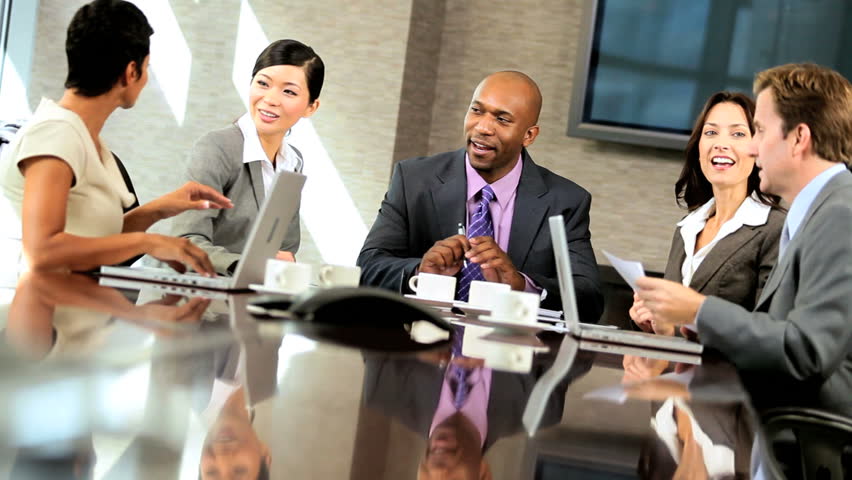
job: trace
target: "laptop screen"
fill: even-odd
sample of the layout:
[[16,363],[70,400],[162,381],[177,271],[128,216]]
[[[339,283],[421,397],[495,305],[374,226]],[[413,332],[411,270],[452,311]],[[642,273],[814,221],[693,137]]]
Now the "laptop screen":
[[233,280],[233,288],[246,288],[252,283],[262,283],[267,259],[274,257],[279,248],[287,232],[290,222],[299,210],[302,189],[307,178],[302,174],[280,170],[276,174],[269,192],[259,210],[258,215],[254,222],[237,267]]
[[549,217],[549,226],[557,271],[559,287],[562,303],[563,314],[566,328],[572,332],[578,330],[580,325],[569,255],[569,251],[566,236],[563,216],[561,214]]

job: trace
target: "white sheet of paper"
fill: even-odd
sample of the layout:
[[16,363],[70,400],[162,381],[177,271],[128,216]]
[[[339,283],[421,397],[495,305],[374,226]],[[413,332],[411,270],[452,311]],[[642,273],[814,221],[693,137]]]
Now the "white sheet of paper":
[[556,319],[560,319],[562,316],[562,311],[551,310],[549,309],[539,308],[538,315],[540,317]]
[[644,269],[641,262],[624,260],[604,250],[603,252],[611,264],[633,290],[637,291],[636,280],[645,275]]

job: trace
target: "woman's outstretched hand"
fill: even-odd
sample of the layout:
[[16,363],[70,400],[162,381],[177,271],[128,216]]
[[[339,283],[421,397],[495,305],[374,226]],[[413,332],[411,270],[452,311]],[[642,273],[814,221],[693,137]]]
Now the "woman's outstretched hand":
[[194,181],[190,181],[172,192],[162,196],[152,201],[150,206],[158,212],[161,219],[171,217],[188,210],[198,210],[214,208],[216,209],[233,208],[233,202],[219,192],[212,188]]

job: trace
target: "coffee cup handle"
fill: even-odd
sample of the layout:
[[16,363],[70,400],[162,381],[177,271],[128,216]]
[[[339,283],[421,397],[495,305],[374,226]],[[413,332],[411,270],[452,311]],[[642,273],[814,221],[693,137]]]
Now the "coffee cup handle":
[[328,265],[325,265],[320,268],[318,276],[321,285],[327,285],[328,283],[328,276],[332,269],[332,267]]
[[417,288],[418,276],[413,276],[409,278],[408,285],[409,287],[412,291],[417,292]]

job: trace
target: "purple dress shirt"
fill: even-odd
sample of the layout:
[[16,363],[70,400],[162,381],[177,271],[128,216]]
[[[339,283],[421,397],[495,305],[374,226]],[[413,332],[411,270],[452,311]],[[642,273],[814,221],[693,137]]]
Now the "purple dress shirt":
[[[489,208],[492,220],[495,241],[505,253],[508,249],[509,239],[514,211],[515,201],[523,167],[523,159],[519,156],[517,163],[509,173],[490,185],[496,196],[495,200],[490,203]],[[467,182],[466,204],[467,208],[466,231],[469,230],[470,220],[477,207],[478,203],[474,198],[479,191],[488,184],[471,165],[468,155],[465,153],[465,163]],[[526,282],[525,291],[540,294],[542,290],[531,279],[521,272]]]

